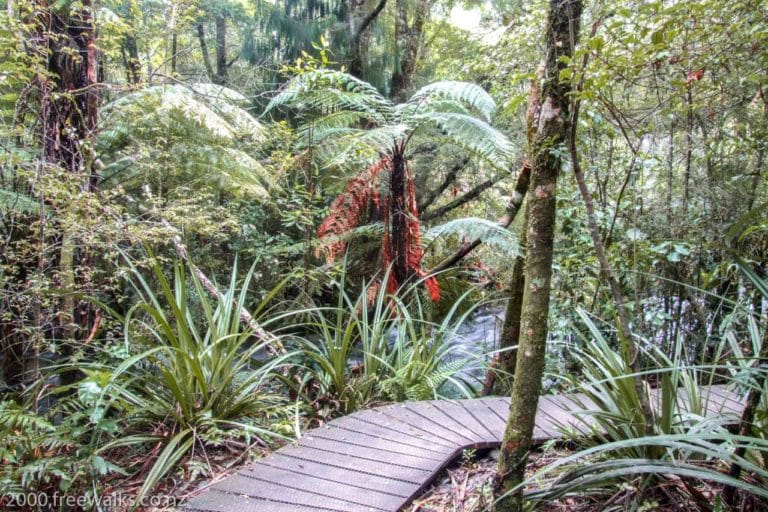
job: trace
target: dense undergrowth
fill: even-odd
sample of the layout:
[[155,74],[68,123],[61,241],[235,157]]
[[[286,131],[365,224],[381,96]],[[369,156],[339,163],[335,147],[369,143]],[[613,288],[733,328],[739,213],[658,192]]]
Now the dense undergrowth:
[[[71,509],[98,510],[109,496],[129,497],[116,511],[149,496],[187,498],[200,483],[296,438],[302,431],[353,411],[389,402],[478,396],[491,363],[515,353],[521,323],[507,325],[510,346],[475,350],[460,340],[475,318],[547,288],[544,392],[584,393],[583,427],[600,426],[593,436],[569,436],[564,445],[546,446],[525,483],[529,506],[546,510],[552,503],[617,510],[767,509],[768,229],[765,177],[768,146],[768,11],[760,0],[532,2],[221,0],[10,1],[0,8],[0,506],[11,510],[21,496],[85,498]],[[580,24],[568,18],[570,50],[539,70],[549,9],[579,5]],[[746,415],[740,420],[711,414],[704,385],[726,385],[744,400]],[[524,281],[526,262],[552,250],[552,282]],[[543,131],[542,114],[572,112],[552,129],[571,123],[567,144],[553,144]],[[555,226],[530,223],[529,200],[549,197],[556,208]],[[526,251],[526,240],[540,227],[554,232],[550,247]],[[499,393],[509,394],[514,374],[495,365],[492,372]],[[560,177],[556,188],[535,182],[544,159]],[[560,98],[569,108],[549,110],[552,79],[571,92]],[[643,413],[648,389],[657,402],[653,415]],[[28,503],[19,508],[44,510],[68,508]],[[478,17],[476,30],[458,27]],[[549,50],[564,51],[563,38]]]

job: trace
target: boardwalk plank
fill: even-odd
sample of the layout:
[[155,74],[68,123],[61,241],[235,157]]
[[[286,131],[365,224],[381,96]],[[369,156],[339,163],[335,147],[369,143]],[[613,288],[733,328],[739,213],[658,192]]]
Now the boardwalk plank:
[[[255,464],[217,483],[187,504],[186,510],[201,512],[396,512],[421,493],[445,466],[465,448],[497,446],[503,434],[509,409],[509,398],[484,398],[471,400],[416,402],[367,410],[330,422],[327,426],[308,431],[298,444],[286,446]],[[542,396],[539,401],[534,438],[536,442],[561,438],[560,425],[570,426],[588,434],[592,432],[585,423],[595,422],[585,415],[581,421],[574,412],[597,409],[596,405],[583,394]],[[706,416],[720,415],[732,422],[737,420],[743,406],[738,397],[724,386],[701,387],[702,400],[711,402]],[[680,390],[678,399],[683,409],[689,409],[684,391]]]
[[544,439],[558,439],[562,437],[560,421],[559,415],[550,411],[557,406],[545,396],[540,397],[536,416],[535,429],[540,430],[541,434]]
[[[403,426],[398,422],[394,421],[387,417],[377,413],[373,415],[364,416],[356,414],[335,420],[328,425],[351,433],[380,438],[407,447],[411,447],[420,451],[430,452],[438,458],[444,457],[446,452],[452,452],[453,448],[451,445],[443,445],[432,442],[421,431],[419,436],[404,433],[395,429],[394,426]],[[382,418],[392,425],[380,425]]]
[[414,414],[433,422],[458,437],[462,444],[470,444],[482,442],[482,437],[475,433],[472,429],[474,421],[471,416],[467,416],[469,424],[465,424],[455,418],[451,413],[458,412],[449,406],[442,408],[435,405],[434,402],[419,402],[421,403],[406,404],[406,409]]
[[261,481],[279,485],[293,490],[297,490],[372,507],[378,509],[388,510],[401,503],[404,496],[361,488],[355,485],[357,478],[350,479],[349,482],[335,482],[329,486],[329,481],[319,476],[300,474],[269,466],[257,465],[237,473],[255,480],[254,485],[259,485]]
[[[393,453],[417,457],[441,462],[444,457],[444,453],[415,447],[404,443],[404,440],[392,440],[375,435],[370,425],[359,426],[357,431],[351,431],[336,425],[335,422],[331,422],[328,426],[310,431],[305,436],[311,436],[343,442],[353,446],[362,446],[384,450]],[[364,428],[369,428],[369,432],[361,432]],[[348,422],[345,426],[349,427]]]
[[367,489],[379,492],[407,497],[418,487],[420,483],[406,482],[364,472],[328,465],[318,461],[311,461],[285,456],[279,451],[262,460],[262,464],[300,474],[315,475],[329,482],[330,487],[336,482],[345,484],[352,483],[362,489]]
[[211,489],[191,500],[184,509],[191,511],[200,512],[344,512],[337,509],[322,508],[318,506],[305,507],[294,503],[277,502],[245,496],[240,494],[232,494]]
[[509,405],[509,399],[495,397],[493,398],[486,398],[475,400],[467,400],[463,401],[463,405],[484,422],[489,429],[497,438],[500,441],[507,423],[502,419],[508,415]]
[[721,409],[725,411],[740,415],[743,409],[743,404],[739,403],[738,398],[735,393],[730,392],[721,386],[713,386],[709,389],[710,395],[710,399],[717,404],[718,409],[716,411]]
[[467,439],[426,416],[414,413],[410,408],[404,405],[397,405],[399,406],[381,408],[380,411],[385,415],[395,420],[409,425],[413,428],[422,432],[426,435],[432,436],[444,444],[448,443],[452,444],[454,448],[458,448],[467,444]]
[[407,422],[400,418],[395,418],[390,415],[383,412],[384,407],[377,409],[371,409],[355,414],[357,420],[365,423],[369,423],[384,429],[407,436],[407,440],[410,442],[422,441],[425,446],[430,446],[434,449],[442,451],[446,449],[455,450],[456,446],[455,442],[450,441],[432,436],[429,431],[416,428]]
[[214,485],[213,489],[227,493],[235,494],[268,500],[292,503],[307,507],[316,507],[348,512],[378,512],[376,508],[353,502],[291,488],[284,485],[271,483],[262,480],[258,480],[239,474],[234,474]]
[[304,447],[313,450],[319,450],[327,453],[327,455],[320,454],[319,456],[333,457],[337,454],[343,454],[370,461],[388,463],[393,465],[429,471],[435,466],[435,460],[405,455],[375,448],[346,444],[342,441],[325,439],[321,437],[316,437],[312,432],[304,435],[299,443],[298,447]]
[[283,455],[309,461],[320,461],[327,465],[371,474],[412,483],[419,484],[431,472],[427,470],[409,468],[384,462],[372,464],[370,460],[363,459],[348,455],[338,454],[330,455],[326,452],[315,450],[306,447],[289,446],[279,449]]
[[499,441],[499,436],[490,429],[488,425],[470,409],[465,406],[466,400],[448,401],[432,402],[435,406],[440,408],[451,415],[470,429],[481,442],[490,443]]

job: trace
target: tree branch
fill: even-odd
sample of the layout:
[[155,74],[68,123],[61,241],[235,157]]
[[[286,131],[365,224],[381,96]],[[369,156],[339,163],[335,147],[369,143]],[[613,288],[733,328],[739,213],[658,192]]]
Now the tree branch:
[[421,212],[433,204],[436,199],[454,182],[458,174],[469,162],[469,158],[464,157],[450,169],[441,184],[434,190],[428,193],[418,205],[418,211]]
[[478,197],[481,193],[490,188],[502,180],[504,176],[500,174],[497,176],[481,183],[468,192],[445,205],[431,212],[421,215],[421,220],[424,221],[432,220],[443,216],[453,210],[460,207]]
[[376,6],[362,21],[357,31],[353,34],[352,39],[352,44],[359,43],[362,34],[375,19],[379,15],[386,5],[387,0],[380,0]]

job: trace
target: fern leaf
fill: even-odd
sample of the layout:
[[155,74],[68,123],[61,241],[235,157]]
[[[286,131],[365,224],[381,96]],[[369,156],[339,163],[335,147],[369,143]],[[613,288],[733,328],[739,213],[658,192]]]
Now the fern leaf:
[[367,119],[367,115],[362,112],[346,110],[341,110],[318,119],[301,127],[299,133],[306,146],[326,140],[329,137],[334,137],[343,132],[343,128],[350,128]]
[[502,133],[483,121],[473,117],[462,114],[442,112],[423,112],[414,117],[417,125],[435,126],[441,131],[443,136],[457,146],[462,148],[498,169],[507,170],[514,155],[514,148],[511,141]]
[[381,95],[373,86],[351,75],[337,71],[324,69],[311,71],[293,77],[280,92],[269,103],[265,113],[279,107],[287,106],[303,110],[312,110],[324,113],[329,113],[340,110],[352,110],[366,113],[378,124],[385,124],[387,115],[393,111],[393,104]]
[[369,162],[380,159],[382,154],[388,154],[392,149],[397,141],[405,137],[408,131],[408,127],[404,125],[391,125],[367,130],[342,128],[336,129],[329,129],[318,135],[327,142],[317,147],[317,154],[324,167],[342,166],[351,162],[356,163],[360,161]]
[[468,217],[453,220],[427,230],[426,237],[431,240],[452,235],[456,235],[468,238],[472,240],[480,239],[483,243],[494,247],[510,256],[518,256],[521,252],[519,243],[516,234],[494,222],[485,219],[473,217]]
[[441,81],[426,86],[417,91],[407,103],[419,108],[426,107],[432,111],[438,110],[431,105],[440,100],[448,100],[465,105],[476,110],[482,114],[486,121],[490,121],[496,110],[496,104],[490,95],[478,85],[469,82],[449,81]]

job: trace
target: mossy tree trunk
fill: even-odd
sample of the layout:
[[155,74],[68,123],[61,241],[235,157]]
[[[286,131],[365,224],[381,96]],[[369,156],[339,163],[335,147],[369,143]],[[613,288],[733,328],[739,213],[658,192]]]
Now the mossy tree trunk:
[[498,512],[522,511],[523,505],[522,489],[518,489],[524,478],[524,472],[531,445],[545,361],[556,208],[556,186],[561,167],[562,148],[569,128],[569,103],[570,83],[561,80],[560,73],[572,56],[578,32],[581,13],[581,0],[550,0],[548,18],[546,24],[546,58],[543,68],[543,81],[539,103],[540,107],[531,149],[532,171],[528,201],[527,246],[525,281],[521,310],[520,336],[509,417],[500,452],[496,491]]

